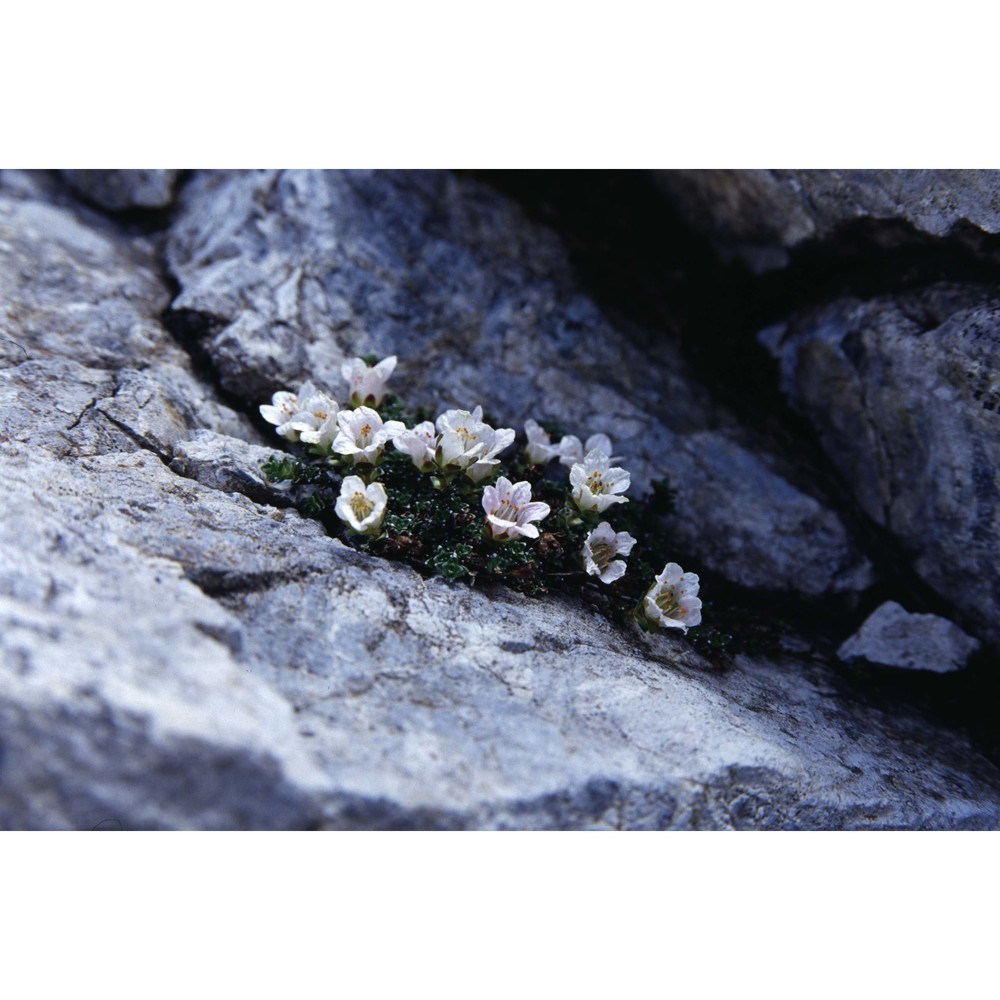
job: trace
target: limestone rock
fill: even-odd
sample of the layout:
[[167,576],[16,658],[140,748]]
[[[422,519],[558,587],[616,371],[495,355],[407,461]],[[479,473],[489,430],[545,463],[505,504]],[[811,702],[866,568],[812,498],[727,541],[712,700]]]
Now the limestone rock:
[[61,170],[60,174],[66,182],[92,202],[104,208],[114,211],[137,208],[166,208],[171,204],[179,170],[134,170]]
[[659,172],[658,183],[688,222],[711,239],[723,257],[739,256],[758,272],[787,264],[788,251],[807,239],[823,239],[845,223],[861,219],[899,220],[930,236],[947,236],[959,223],[967,223],[989,233],[1000,233],[1000,170],[679,170]]
[[0,591],[4,599],[0,823],[16,827],[89,827],[112,819],[125,828],[194,827],[764,828],[993,827],[1000,825],[1000,775],[958,738],[904,712],[892,715],[837,696],[833,674],[818,665],[745,658],[721,674],[678,639],[622,631],[580,604],[424,580],[404,566],[362,556],[329,539],[315,523],[179,477],[148,451],[73,458],[7,445],[3,456],[8,496],[1,550]]
[[781,363],[781,390],[815,426],[823,446],[871,519],[889,529],[913,555],[915,571],[962,615],[959,620],[982,638],[1000,641],[1000,576],[995,559],[1000,548],[1000,381],[995,362],[1000,350],[1000,300],[991,291],[976,286],[936,285],[926,290],[865,301],[843,299],[766,331],[762,338]]
[[838,651],[838,656],[845,660],[860,658],[882,665],[944,673],[960,669],[980,644],[947,619],[928,614],[911,614],[896,602],[886,602],[870,615],[858,632],[844,643]]
[[439,172],[287,172],[197,175],[186,185],[168,241],[167,258],[182,291],[171,305],[176,324],[197,328],[226,389],[247,400],[267,402],[274,391],[295,386],[309,376],[342,401],[342,360],[365,353],[401,357],[393,383],[405,399],[434,408],[482,406],[505,426],[521,429],[524,419],[555,419],[570,434],[608,433],[632,474],[634,492],[667,473],[678,488],[677,537],[700,562],[746,585],[819,594],[866,587],[872,572],[836,514],[779,470],[779,463],[741,432],[734,418],[697,385],[675,348],[614,327],[579,287],[562,244],[551,231],[530,222],[511,202],[479,183]]
[[170,297],[158,275],[154,245],[145,239],[126,239],[112,229],[88,225],[81,216],[57,205],[22,194],[18,197],[0,194],[0,398],[9,402],[0,415],[0,432],[13,439],[64,452],[93,453],[121,448],[148,447],[167,454],[175,441],[187,438],[196,427],[211,427],[227,435],[253,440],[258,436],[248,421],[221,402],[215,390],[195,376],[189,357],[158,321]]
[[[144,452],[86,460],[56,459],[47,451],[0,445],[5,484],[4,517],[0,526],[0,644],[3,680],[0,684],[0,828],[89,828],[109,820],[125,828],[199,827],[208,828],[309,826],[317,821],[314,797],[318,773],[301,744],[288,703],[238,664],[239,628],[235,619],[188,580],[200,575],[180,560],[198,544],[193,537],[201,523],[212,534],[220,527],[206,510],[185,509],[171,494],[172,479],[158,459]],[[155,515],[158,504],[185,510],[180,530]],[[199,573],[221,576],[225,567],[199,560]],[[254,572],[253,558],[240,564],[240,572]]]

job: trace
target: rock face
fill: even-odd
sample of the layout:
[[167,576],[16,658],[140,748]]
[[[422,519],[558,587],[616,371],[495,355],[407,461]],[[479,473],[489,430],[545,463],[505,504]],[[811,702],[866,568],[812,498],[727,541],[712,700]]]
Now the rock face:
[[680,170],[660,172],[659,184],[689,223],[709,237],[723,256],[738,256],[758,272],[786,264],[789,250],[806,240],[827,238],[838,226],[860,219],[899,220],[931,236],[947,236],[959,223],[968,223],[989,233],[1000,233],[1000,173],[986,170]]
[[872,580],[871,566],[852,541],[837,515],[793,479],[778,457],[754,446],[733,418],[694,382],[675,348],[662,342],[637,347],[636,334],[615,329],[578,287],[564,248],[551,232],[529,222],[514,205],[474,181],[437,173],[267,172],[198,175],[184,188],[178,220],[169,233],[167,260],[182,290],[172,306],[176,324],[197,328],[227,391],[265,403],[272,393],[313,377],[335,395],[341,390],[339,368],[345,358],[367,353],[400,355],[401,363],[395,382],[406,399],[432,407],[482,405],[506,426],[521,427],[525,418],[553,419],[578,436],[607,432],[626,461],[638,491],[666,472],[678,490],[678,515],[672,525],[679,542],[703,564],[747,586],[820,594],[865,588]]
[[916,572],[958,611],[976,633],[995,642],[1000,641],[1000,575],[997,571],[997,554],[1000,550],[1000,377],[995,364],[1000,352],[1000,300],[994,291],[973,286],[935,285],[923,290],[865,301],[843,299],[767,331],[763,338],[781,364],[781,387],[793,405],[807,416],[866,514],[897,537],[912,555]]
[[938,616],[926,614],[910,614],[897,602],[885,602],[865,622],[859,632],[842,645],[837,655],[846,660],[862,658],[876,664],[944,673],[960,669],[979,644],[951,622]]
[[[258,400],[309,371],[340,389],[332,374],[346,353],[395,350],[425,363],[401,365],[403,389],[430,402],[483,400],[504,416],[558,416],[583,433],[607,429],[648,478],[667,444],[690,456],[690,477],[717,474],[749,448],[735,424],[677,368],[631,347],[575,288],[556,240],[486,189],[446,177],[207,176],[193,178],[168,238],[181,293],[172,304],[171,327],[199,332],[231,395],[223,397],[159,321],[169,301],[154,241],[125,235],[109,222],[35,196],[29,179],[0,197],[0,458],[5,492],[0,531],[0,826],[7,828],[1000,828],[1000,772],[958,735],[911,711],[872,707],[816,660],[743,656],[723,672],[677,637],[623,631],[580,603],[448,584],[348,549],[288,507],[285,494],[260,480],[258,464],[271,445],[230,403]],[[724,483],[751,491],[752,467],[738,463]],[[775,456],[756,457],[758,464],[795,492]],[[621,415],[614,428],[597,422],[602,409]],[[850,563],[809,572],[830,578]]]
[[114,211],[137,208],[166,208],[171,204],[179,170],[61,170],[60,174],[66,182],[92,202],[106,209]]

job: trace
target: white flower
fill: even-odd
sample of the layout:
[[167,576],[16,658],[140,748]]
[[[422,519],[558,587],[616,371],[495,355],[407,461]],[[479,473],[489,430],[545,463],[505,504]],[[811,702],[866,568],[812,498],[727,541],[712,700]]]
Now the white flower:
[[696,596],[699,589],[699,577],[693,573],[685,573],[677,563],[669,562],[644,597],[644,613],[649,620],[661,627],[681,628],[686,634],[688,627],[700,625],[702,601]]
[[531,502],[531,485],[525,481],[512,484],[506,477],[500,476],[495,486],[484,486],[482,505],[486,513],[487,527],[495,540],[512,540],[520,536],[536,539],[539,535],[538,527],[528,522],[543,520],[550,512],[550,506],[543,502]]
[[528,443],[524,450],[525,456],[529,464],[542,465],[560,453],[560,447],[552,444],[550,436],[535,420],[529,418],[524,425]]
[[377,482],[366,487],[362,479],[357,476],[349,476],[344,478],[335,508],[336,515],[356,532],[367,534],[377,534],[381,527],[387,503],[387,495],[383,486]]
[[557,450],[560,456],[560,463],[569,467],[584,461],[586,455],[592,451],[599,450],[609,457],[610,462],[621,461],[622,456],[612,456],[612,442],[606,434],[595,434],[587,439],[586,445],[582,444],[580,439],[573,435],[564,436],[559,443]]
[[365,405],[377,407],[386,396],[385,384],[396,367],[397,357],[393,355],[382,360],[370,368],[363,359],[357,358],[344,362],[341,369],[342,375],[349,385],[351,406],[358,407]]
[[263,404],[259,408],[262,417],[270,423],[276,425],[278,435],[294,442],[300,441],[300,432],[318,429],[331,414],[336,414],[338,405],[331,397],[316,388],[311,381],[306,381],[296,393],[286,391],[274,393],[271,405]]
[[589,452],[582,463],[574,464],[569,472],[573,498],[580,510],[602,512],[613,504],[628,502],[626,497],[617,495],[625,492],[630,487],[630,474],[620,467],[611,467],[609,457],[605,452],[596,449]]
[[466,470],[466,475],[474,482],[478,483],[495,471],[494,467],[501,463],[497,456],[513,444],[517,433],[512,428],[502,428],[494,430],[491,427],[492,441],[487,444],[487,449],[481,458]]
[[339,433],[338,411],[334,403],[334,408],[317,428],[301,431],[301,441],[319,448],[328,455],[331,450],[333,442]]
[[387,443],[405,430],[405,425],[399,421],[383,421],[377,412],[369,407],[362,406],[352,411],[342,411],[336,416],[340,430],[333,442],[333,450],[340,454],[352,456],[355,463],[376,463],[381,455]]
[[300,440],[305,443],[318,446],[328,454],[338,430],[337,418],[339,410],[338,404],[329,395],[317,390],[312,395],[300,400],[300,409],[289,425],[300,432]]
[[479,482],[493,471],[493,467],[500,463],[496,456],[512,444],[516,435],[514,430],[509,428],[494,429],[482,420],[482,408],[478,405],[474,411],[450,410],[438,417],[437,428],[440,433],[440,439],[437,449],[437,463],[445,470],[463,469],[474,482]]
[[409,455],[417,468],[423,472],[432,471],[435,467],[435,456],[439,438],[435,433],[435,426],[429,420],[416,425],[412,430],[404,430],[393,439],[394,446],[400,451]]
[[626,570],[626,562],[613,558],[617,555],[628,556],[637,540],[627,532],[616,533],[608,522],[603,521],[590,532],[584,542],[583,553],[586,571],[590,575],[597,575],[603,583],[609,584],[623,576]]

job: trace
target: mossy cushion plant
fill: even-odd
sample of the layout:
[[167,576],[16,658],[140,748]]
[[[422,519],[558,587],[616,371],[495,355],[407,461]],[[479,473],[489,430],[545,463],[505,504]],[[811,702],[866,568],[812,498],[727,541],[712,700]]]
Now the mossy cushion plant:
[[297,447],[298,455],[275,455],[262,469],[271,481],[289,481],[298,491],[302,512],[322,519],[330,531],[357,549],[409,563],[423,572],[474,583],[485,578],[535,596],[556,589],[564,592],[604,590],[598,602],[615,620],[633,620],[651,632],[661,627],[683,633],[701,623],[699,577],[664,559],[668,544],[659,523],[673,505],[668,482],[654,481],[652,494],[643,500],[626,496],[632,482],[605,434],[593,435],[585,443],[553,425],[527,421],[521,447],[512,428],[494,428],[477,405],[472,411],[449,409],[432,421],[428,412],[409,412],[385,387],[398,362],[395,356],[378,361],[370,357],[346,361],[341,372],[349,387],[349,405],[344,407],[309,381],[296,392],[279,392],[259,410],[280,436]]

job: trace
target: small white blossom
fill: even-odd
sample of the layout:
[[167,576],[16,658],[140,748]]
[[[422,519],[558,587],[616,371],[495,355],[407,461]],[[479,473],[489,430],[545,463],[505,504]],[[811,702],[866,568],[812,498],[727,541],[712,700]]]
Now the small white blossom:
[[686,633],[688,628],[700,625],[702,602],[697,596],[699,588],[699,577],[693,573],[685,573],[677,563],[669,562],[644,597],[644,613],[650,621],[664,628],[680,628]]
[[513,444],[517,433],[511,428],[501,428],[493,431],[492,442],[488,444],[487,449],[481,458],[466,470],[466,475],[474,482],[478,483],[495,472],[494,467],[501,463],[497,456]]
[[339,406],[331,397],[319,390],[300,401],[300,412],[292,419],[291,426],[300,431],[300,440],[305,443],[320,447],[324,452],[329,453],[334,439],[338,432],[337,416],[339,411]]
[[400,451],[409,455],[415,466],[422,472],[434,471],[436,450],[439,442],[439,436],[435,434],[435,426],[429,420],[416,425],[412,430],[404,430],[393,439],[394,446]]
[[590,532],[584,542],[583,553],[586,572],[590,575],[597,575],[602,583],[609,584],[623,576],[626,570],[625,562],[614,557],[618,555],[628,557],[637,540],[627,532],[616,532],[608,522],[603,521]]
[[628,498],[618,495],[624,493],[630,487],[630,474],[622,468],[610,466],[610,459],[605,452],[596,449],[589,452],[582,463],[574,464],[569,472],[573,499],[581,511],[593,511],[602,512],[613,504],[628,502]]
[[401,422],[392,420],[383,422],[376,410],[362,406],[352,411],[342,411],[336,416],[340,430],[333,442],[333,450],[339,454],[352,456],[355,463],[377,463],[387,443],[405,430],[405,425]]
[[524,425],[528,443],[524,450],[525,457],[529,463],[536,465],[543,465],[561,453],[558,445],[553,445],[549,434],[534,419],[528,419]]
[[601,433],[593,435],[587,439],[585,446],[579,438],[573,435],[564,436],[559,443],[558,450],[560,463],[569,467],[583,462],[587,454],[595,450],[599,450],[609,457],[610,462],[621,462],[621,456],[612,456],[612,442],[606,434]]
[[539,529],[530,521],[540,521],[550,513],[550,506],[543,502],[531,502],[531,485],[525,481],[512,484],[506,477],[500,476],[495,486],[484,486],[482,502],[489,531],[494,539],[503,541],[515,539],[519,536],[534,538],[539,537]]
[[356,408],[362,406],[378,406],[386,396],[385,384],[396,367],[397,357],[393,355],[382,360],[373,366],[369,367],[363,359],[355,358],[344,362],[341,369],[342,375],[349,385],[351,405]]
[[301,441],[321,449],[324,453],[329,454],[335,439],[339,433],[338,411],[335,407],[320,425],[314,429],[301,430]]
[[331,414],[336,414],[338,405],[331,397],[316,388],[311,381],[306,381],[295,394],[285,391],[273,394],[271,405],[263,404],[258,409],[265,420],[276,426],[278,435],[294,442],[300,441],[300,432],[318,429]]
[[377,482],[367,486],[359,476],[349,476],[344,478],[335,508],[336,515],[356,532],[375,535],[380,531],[387,503],[387,495],[383,486]]
[[514,430],[509,428],[494,429],[482,420],[482,407],[478,406],[472,411],[450,410],[438,417],[437,426],[440,436],[436,457],[439,465],[446,470],[464,469],[467,476],[475,482],[479,482],[493,471],[493,467],[500,463],[496,456],[512,444],[516,435]]

